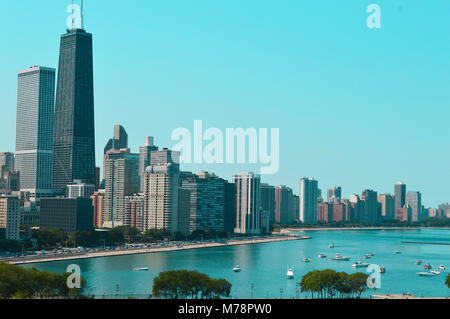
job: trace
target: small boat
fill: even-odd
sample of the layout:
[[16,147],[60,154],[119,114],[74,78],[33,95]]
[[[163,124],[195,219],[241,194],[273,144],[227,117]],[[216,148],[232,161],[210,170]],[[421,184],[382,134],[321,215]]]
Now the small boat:
[[331,258],[332,260],[341,261],[349,261],[350,259],[350,257],[346,256],[342,256],[342,255],[338,253],[334,256],[336,257]]
[[135,268],[132,270],[137,271],[147,271],[150,269],[147,267],[140,267],[138,268],[139,267]]
[[401,251],[397,250],[396,252],[395,250],[395,254],[401,254]]
[[430,273],[432,273],[436,275],[440,275],[440,271],[436,270],[431,270]]
[[441,271],[445,271],[446,267],[445,269],[445,265],[441,264],[439,267],[439,268]]
[[293,269],[289,268],[287,271],[286,277],[288,278],[286,279],[293,279],[294,277],[294,273]]
[[415,265],[421,265],[422,263],[422,261],[420,260],[416,260],[415,263]]
[[367,253],[366,256],[372,257],[375,255],[372,253]]
[[352,265],[352,266],[356,268],[360,268],[367,267],[370,265],[368,263],[364,263],[357,261]]
[[321,253],[319,253],[318,258],[326,258],[326,255]]
[[311,261],[310,258],[306,258],[306,257],[302,259],[302,262],[306,263]]
[[385,273],[386,271],[385,267],[380,267],[379,272],[380,273]]
[[372,257],[368,255],[366,255],[362,258],[366,259],[370,259]]
[[432,269],[432,265],[428,263],[427,262],[424,266],[424,269],[427,270]]
[[329,246],[329,248],[334,248],[334,244],[332,243],[330,243]]
[[435,276],[435,274],[430,272],[421,272],[417,273],[417,275],[425,277],[428,277]]
[[234,272],[240,272],[241,270],[241,269],[237,264],[233,269]]

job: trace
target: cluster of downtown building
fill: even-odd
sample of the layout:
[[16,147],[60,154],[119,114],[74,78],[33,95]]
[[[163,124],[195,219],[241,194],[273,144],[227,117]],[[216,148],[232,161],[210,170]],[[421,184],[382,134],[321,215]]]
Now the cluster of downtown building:
[[143,232],[150,229],[165,229],[187,235],[195,231],[204,230],[242,234],[258,234],[268,231],[271,223],[289,224],[299,221],[305,224],[316,224],[322,222],[357,222],[375,226],[384,220],[418,221],[422,216],[449,216],[450,206],[446,203],[438,209],[423,209],[420,192],[406,192],[406,186],[402,183],[395,185],[395,195],[379,195],[371,190],[364,191],[361,196],[353,195],[348,199],[343,199],[340,187],[330,188],[326,203],[322,198],[317,181],[311,178],[301,178],[299,197],[288,186],[273,186],[262,183],[259,174],[245,173],[233,176],[232,183],[209,172],[185,172],[180,169],[179,153],[165,148],[161,149],[154,145],[153,137],[147,137],[137,153],[132,153],[128,145],[128,135],[121,125],[114,125],[114,135],[104,147],[103,170],[95,166],[94,106],[92,36],[83,29],[74,29],[61,36],[58,77],[54,68],[35,66],[18,72],[16,136],[16,153],[0,153],[0,227],[6,239],[19,240],[19,226],[24,225],[39,225],[41,229],[61,228],[68,234],[81,230],[122,226],[133,226]]

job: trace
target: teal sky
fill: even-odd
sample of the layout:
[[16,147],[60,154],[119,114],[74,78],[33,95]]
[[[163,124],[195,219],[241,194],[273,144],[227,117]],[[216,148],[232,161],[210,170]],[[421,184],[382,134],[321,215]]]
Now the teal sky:
[[[315,176],[324,194],[330,185],[342,186],[345,197],[369,188],[382,192],[393,192],[394,183],[402,179],[409,189],[422,191],[425,206],[450,201],[450,132],[448,123],[450,118],[450,1],[444,0],[342,0],[301,1],[297,0],[223,0],[121,1],[86,0],[85,26],[94,36],[94,63],[97,163],[101,167],[103,146],[112,135],[114,124],[123,124],[129,135],[130,148],[136,152],[146,136],[154,136],[156,145],[170,147],[176,143],[170,140],[171,131],[179,126],[193,130],[193,120],[203,120],[204,128],[280,128],[280,169],[277,175],[263,176],[263,182],[288,185],[298,194],[300,177]],[[0,54],[0,103],[2,111],[0,151],[14,151],[17,71],[33,65],[57,67],[60,35],[65,32],[68,0],[21,0],[4,2],[0,11],[0,36],[2,43]],[[204,165],[182,167],[187,170],[210,170],[229,180],[234,173],[259,169],[250,165]],[[373,2],[381,6],[382,28],[377,30],[366,28],[367,6]]]

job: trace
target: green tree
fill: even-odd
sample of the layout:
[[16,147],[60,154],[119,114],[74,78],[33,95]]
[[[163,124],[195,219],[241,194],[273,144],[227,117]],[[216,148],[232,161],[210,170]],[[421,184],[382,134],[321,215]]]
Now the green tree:
[[350,275],[344,272],[338,272],[330,269],[326,269],[321,271],[312,271],[303,276],[301,281],[299,284],[302,292],[312,293],[311,294],[312,299],[316,294],[318,298],[343,298],[360,297],[367,287],[366,280],[367,282],[368,275],[363,273],[355,273]]
[[210,278],[207,274],[202,274],[196,271],[177,270],[175,271],[169,271],[160,273],[153,281],[153,296],[158,298],[175,299],[184,299],[188,298],[197,299],[209,299],[213,298],[218,299],[222,297],[229,297],[231,290],[231,283],[223,279],[218,279]]
[[0,298],[6,299],[13,298],[18,299],[27,298],[32,298],[40,295],[66,297],[81,297],[83,288],[86,284],[86,282],[82,277],[81,282],[82,287],[79,289],[69,289],[67,286],[67,279],[70,273],[57,274],[45,271],[39,271],[34,268],[24,268],[14,265],[0,263]]

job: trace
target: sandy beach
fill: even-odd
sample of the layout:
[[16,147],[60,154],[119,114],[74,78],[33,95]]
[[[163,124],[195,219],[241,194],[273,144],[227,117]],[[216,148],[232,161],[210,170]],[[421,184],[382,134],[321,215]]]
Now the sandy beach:
[[166,252],[184,250],[198,249],[225,246],[257,244],[272,242],[300,240],[310,239],[312,237],[304,236],[284,236],[280,237],[273,237],[238,240],[230,240],[225,243],[217,242],[210,242],[190,244],[179,246],[158,247],[144,248],[112,250],[96,252],[92,252],[70,255],[55,255],[33,256],[26,259],[17,258],[6,261],[3,261],[12,264],[25,264],[69,260],[73,260],[91,258],[95,258],[130,255],[143,254],[162,252]]

